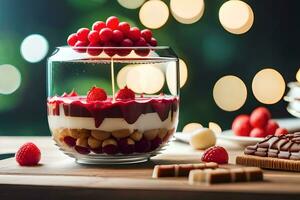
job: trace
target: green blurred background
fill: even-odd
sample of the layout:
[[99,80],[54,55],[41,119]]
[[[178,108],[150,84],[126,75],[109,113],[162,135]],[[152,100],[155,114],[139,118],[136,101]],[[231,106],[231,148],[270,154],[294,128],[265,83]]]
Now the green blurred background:
[[[238,113],[248,113],[257,106],[261,105],[254,97],[251,91],[251,82],[255,74],[262,68],[271,67],[279,71],[287,82],[294,81],[296,73],[299,67],[300,21],[300,12],[299,14],[300,1],[292,0],[253,0],[245,1],[252,7],[255,17],[254,25],[248,33],[241,35],[233,35],[224,30],[218,19],[218,10],[225,0],[206,0],[204,15],[198,22],[190,25],[179,24],[170,14],[168,22],[161,28],[153,31],[160,45],[167,45],[172,47],[181,59],[185,60],[189,70],[189,76],[187,82],[181,91],[181,105],[179,131],[188,122],[196,121],[206,125],[210,120],[219,123],[223,129],[229,128],[232,120]],[[81,27],[90,27],[94,21],[103,20],[112,15],[118,16],[121,21],[128,21],[133,25],[143,28],[138,17],[139,9],[132,10],[124,8],[115,0],[28,0],[24,1],[16,0],[0,0],[0,64],[11,64],[18,68],[21,74],[22,80],[20,87],[14,93],[7,95],[0,94],[0,135],[49,135],[46,108],[46,58],[36,63],[30,63],[23,59],[20,52],[20,46],[24,38],[32,34],[42,34],[49,43],[49,50],[46,57],[50,56],[56,46],[65,45],[67,36]],[[226,112],[217,107],[212,96],[212,90],[215,82],[221,77],[230,74],[238,76],[244,80],[248,89],[248,97],[246,103],[240,110],[233,112]],[[269,107],[275,118],[290,117],[286,110],[286,104],[282,101]],[[165,1],[169,5],[169,0]]]

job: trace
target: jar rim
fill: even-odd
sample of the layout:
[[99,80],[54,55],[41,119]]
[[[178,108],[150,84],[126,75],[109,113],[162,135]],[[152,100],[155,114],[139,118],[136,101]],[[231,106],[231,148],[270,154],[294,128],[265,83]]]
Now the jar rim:
[[119,50],[124,49],[129,49],[133,50],[137,49],[141,49],[148,50],[146,49],[153,50],[164,50],[171,49],[171,47],[169,46],[158,46],[154,47],[150,46],[142,47],[135,46],[123,47],[104,47],[106,46],[100,47],[101,46],[97,47],[73,47],[65,45],[66,46],[58,46],[54,48],[59,49],[121,49]]

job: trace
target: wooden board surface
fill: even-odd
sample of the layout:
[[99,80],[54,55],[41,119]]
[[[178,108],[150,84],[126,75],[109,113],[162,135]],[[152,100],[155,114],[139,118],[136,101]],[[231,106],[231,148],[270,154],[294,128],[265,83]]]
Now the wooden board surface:
[[[118,166],[91,166],[76,164],[73,159],[67,157],[56,149],[49,138],[43,138],[39,144],[44,143],[41,147],[43,152],[41,165],[36,167],[22,167],[18,166],[13,158],[6,159],[0,161],[0,199],[7,193],[1,191],[14,191],[13,195],[32,195],[27,191],[46,192],[55,192],[57,198],[64,194],[64,198],[75,194],[80,195],[86,195],[87,191],[98,194],[110,196],[114,194],[116,198],[121,196],[125,199],[135,199],[136,195],[134,195],[133,190],[144,195],[148,194],[152,197],[160,197],[157,199],[167,199],[171,196],[175,199],[180,197],[193,199],[200,195],[204,199],[208,199],[226,196],[233,199],[240,197],[239,195],[248,194],[247,198],[243,197],[243,199],[253,199],[253,196],[267,198],[278,199],[278,194],[285,194],[289,197],[300,195],[300,173],[265,170],[265,181],[256,183],[239,183],[221,184],[209,186],[205,185],[195,186],[188,185],[187,178],[174,178],[152,179],[151,176],[154,164],[171,163],[192,163],[199,162],[201,156],[201,152],[193,150],[187,145],[175,142],[170,146],[164,154],[156,157],[149,162],[141,164]],[[235,156],[241,154],[241,151],[236,151],[230,150],[231,163],[234,163]],[[74,188],[77,188],[74,194]],[[20,139],[17,143],[21,143]],[[12,150],[16,147],[11,147]]]

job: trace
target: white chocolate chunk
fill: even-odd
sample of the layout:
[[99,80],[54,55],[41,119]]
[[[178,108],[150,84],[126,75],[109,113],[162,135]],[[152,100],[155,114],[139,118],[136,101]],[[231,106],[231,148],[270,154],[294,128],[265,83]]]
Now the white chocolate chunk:
[[210,147],[215,145],[216,143],[216,137],[213,131],[207,128],[200,128],[202,129],[198,129],[191,134],[190,143],[191,146],[196,149],[206,149]]

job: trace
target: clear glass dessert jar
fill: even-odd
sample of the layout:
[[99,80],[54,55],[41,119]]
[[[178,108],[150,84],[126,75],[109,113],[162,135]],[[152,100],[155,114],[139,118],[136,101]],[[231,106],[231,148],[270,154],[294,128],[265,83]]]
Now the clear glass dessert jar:
[[178,123],[179,105],[179,72],[178,59],[175,53],[168,47],[79,47],[75,49],[70,47],[58,47],[52,56],[48,59],[47,74],[48,97],[47,102],[48,120],[53,139],[64,153],[75,158],[77,162],[91,164],[110,164],[143,162],[160,152],[168,142],[175,131]]

